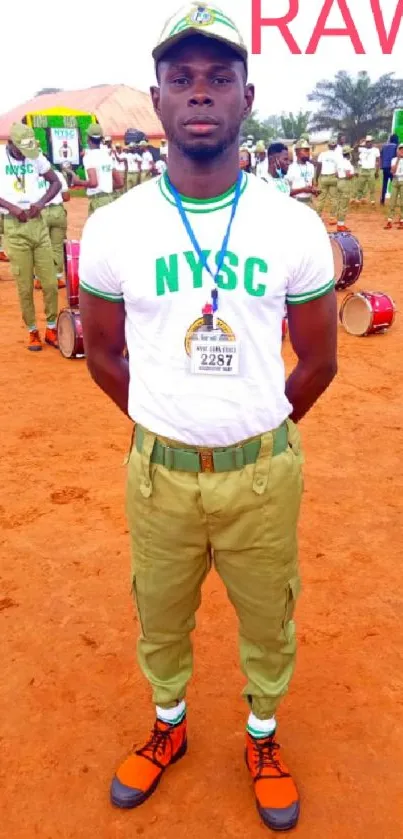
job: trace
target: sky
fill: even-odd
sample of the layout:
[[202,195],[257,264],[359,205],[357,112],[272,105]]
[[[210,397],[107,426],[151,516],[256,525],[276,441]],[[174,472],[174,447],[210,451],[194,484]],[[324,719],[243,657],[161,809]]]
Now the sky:
[[[59,87],[65,89],[80,89],[99,84],[126,84],[141,90],[148,90],[154,79],[151,51],[166,19],[182,5],[181,0],[156,0],[152,3],[122,0],[116,5],[96,0],[68,0],[65,5],[49,0],[41,0],[39,5],[31,0],[20,0],[17,16],[12,3],[4,3],[1,16],[1,61],[3,70],[0,88],[0,114],[27,100],[43,87]],[[403,0],[334,0],[327,27],[341,27],[344,22],[338,4],[347,5],[366,51],[366,55],[356,55],[349,38],[323,37],[314,56],[304,54],[324,4],[332,0],[260,0],[262,16],[279,17],[286,14],[294,3],[299,12],[289,27],[303,54],[292,55],[279,30],[273,27],[263,29],[261,55],[251,55],[249,77],[256,86],[256,107],[261,117],[276,113],[311,109],[306,97],[320,78],[332,78],[340,68],[355,74],[361,70],[367,70],[373,79],[390,71],[403,78],[403,20],[391,55],[382,55],[371,4],[380,6],[388,33],[397,8],[403,8]],[[237,22],[250,49],[251,43],[252,19],[252,0],[219,0],[218,5]]]

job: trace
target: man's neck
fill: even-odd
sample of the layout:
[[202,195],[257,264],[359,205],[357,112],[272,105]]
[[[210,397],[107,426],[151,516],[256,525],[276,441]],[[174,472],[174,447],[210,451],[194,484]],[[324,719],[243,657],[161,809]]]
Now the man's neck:
[[178,149],[171,145],[168,164],[168,175],[170,180],[179,193],[190,198],[201,199],[207,199],[216,197],[228,191],[236,183],[239,173],[239,154],[238,145],[234,148],[226,150],[215,158],[210,160],[196,161],[187,157]]

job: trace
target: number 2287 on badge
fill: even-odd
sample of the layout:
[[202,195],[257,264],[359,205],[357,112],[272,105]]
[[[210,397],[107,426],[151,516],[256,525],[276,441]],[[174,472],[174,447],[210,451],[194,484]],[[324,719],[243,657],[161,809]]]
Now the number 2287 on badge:
[[221,340],[209,333],[199,333],[192,339],[191,346],[191,372],[195,374],[224,376],[222,375],[239,375],[239,341],[235,340]]

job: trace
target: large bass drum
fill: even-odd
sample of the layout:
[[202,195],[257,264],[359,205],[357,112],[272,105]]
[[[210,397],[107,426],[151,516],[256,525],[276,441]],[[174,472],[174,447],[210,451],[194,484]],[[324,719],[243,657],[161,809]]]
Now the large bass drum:
[[79,266],[80,242],[76,240],[66,240],[64,243],[64,254],[66,285],[66,291],[69,308],[76,309],[79,305]]
[[79,311],[66,308],[61,311],[58,317],[57,326],[57,332],[59,348],[62,355],[67,359],[84,357],[84,348],[82,326]]
[[346,289],[355,283],[361,275],[363,268],[363,252],[359,242],[351,233],[345,232],[337,232],[329,234],[333,253],[336,284],[337,291]]

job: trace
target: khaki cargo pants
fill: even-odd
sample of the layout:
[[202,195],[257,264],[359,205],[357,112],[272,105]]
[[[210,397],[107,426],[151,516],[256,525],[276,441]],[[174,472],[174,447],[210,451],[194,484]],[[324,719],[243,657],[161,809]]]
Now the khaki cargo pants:
[[64,242],[67,236],[67,213],[65,207],[61,205],[50,205],[44,209],[43,216],[47,225],[52,246],[53,256],[56,272],[58,277],[62,277],[64,272]]
[[[215,566],[238,616],[241,665],[247,681],[244,693],[255,715],[262,719],[270,718],[287,690],[293,673],[296,650],[294,610],[300,587],[297,554],[297,525],[303,488],[300,436],[291,420],[283,430],[284,443],[280,453],[273,454],[273,432],[262,435],[257,462],[225,472],[189,472],[172,469],[150,462],[157,437],[145,430],[140,453],[134,443],[128,458],[127,512],[132,542],[132,583],[141,629],[138,645],[139,666],[152,687],[154,703],[170,708],[184,698],[193,667],[191,634],[195,627],[195,614],[200,605],[202,584],[211,566],[211,546]],[[229,682],[224,648],[221,652],[223,672]],[[172,452],[180,444],[164,440]],[[217,614],[217,635],[220,628]]]
[[89,196],[88,216],[92,215],[97,209],[110,203],[116,199],[115,193],[111,193],[109,194],[105,193],[101,193],[90,197]]
[[358,176],[357,191],[356,196],[358,200],[362,200],[369,191],[370,201],[375,202],[376,180],[375,176],[376,170],[374,169],[365,169],[361,168]]
[[337,208],[337,202],[338,196],[337,191],[338,183],[338,179],[336,175],[321,175],[319,179],[319,189],[322,191],[318,198],[317,209],[318,215],[322,217],[328,198],[330,202],[330,215],[334,218],[336,218]]
[[129,172],[127,178],[127,190],[131,189],[140,184],[140,172]]
[[397,181],[393,179],[391,188],[391,192],[388,211],[388,217],[393,218],[397,208],[399,208],[400,216],[400,220],[403,220],[403,181]]
[[348,209],[352,193],[353,185],[353,179],[342,178],[338,180],[337,191],[338,202],[337,203],[337,216],[338,222],[343,223],[345,222]]
[[58,287],[51,243],[47,226],[42,216],[23,223],[10,215],[6,215],[4,221],[5,245],[13,275],[16,280],[23,320],[28,328],[32,329],[36,327],[33,278],[35,274],[41,282],[47,323],[51,327],[55,327],[58,313]]

